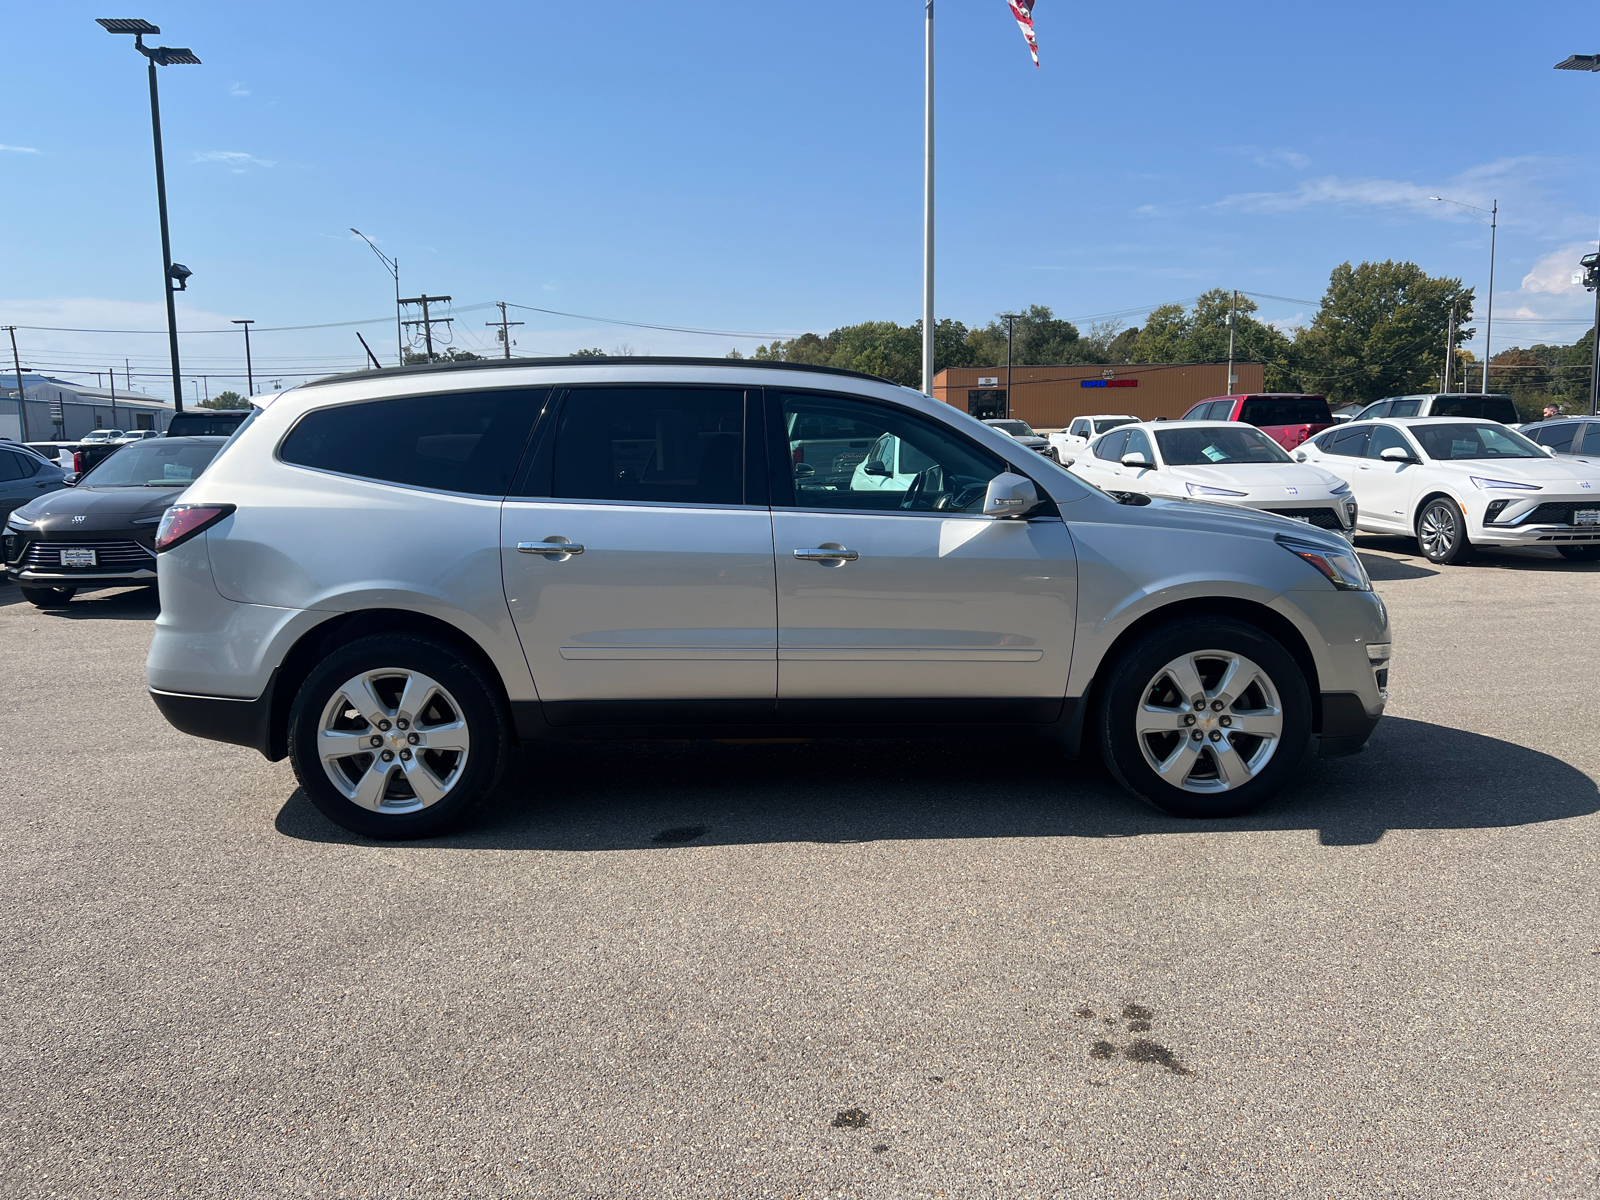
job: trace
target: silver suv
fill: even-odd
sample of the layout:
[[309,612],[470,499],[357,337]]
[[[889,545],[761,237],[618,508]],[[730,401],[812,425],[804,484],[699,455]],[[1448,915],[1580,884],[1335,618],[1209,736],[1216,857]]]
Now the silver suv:
[[[1055,741],[1070,757],[1093,745],[1127,788],[1173,814],[1216,817],[1248,810],[1281,789],[1314,736],[1328,755],[1359,750],[1383,712],[1389,647],[1387,615],[1348,543],[1287,519],[1204,503],[1111,497],[959,410],[877,378],[820,367],[638,357],[614,363],[543,360],[367,372],[305,385],[269,399],[165,517],[158,533],[161,610],[147,664],[154,702],[178,729],[290,759],[307,794],[327,816],[350,830],[388,839],[430,834],[465,816],[515,760],[512,747],[549,738],[1027,736]],[[878,443],[908,447],[915,474],[857,471]]]

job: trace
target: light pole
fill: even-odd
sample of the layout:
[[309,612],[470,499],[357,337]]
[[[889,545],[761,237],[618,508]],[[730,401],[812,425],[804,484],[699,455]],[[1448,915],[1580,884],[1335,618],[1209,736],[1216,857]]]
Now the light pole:
[[163,265],[163,286],[165,291],[175,410],[181,412],[183,408],[182,386],[176,325],[174,290],[186,290],[186,280],[193,274],[186,266],[172,261],[168,225],[156,66],[161,65],[199,65],[201,61],[189,48],[145,47],[143,35],[160,33],[159,27],[141,19],[101,19],[96,21],[111,34],[133,34],[136,49],[147,58]]
[[1491,209],[1487,210],[1462,202],[1434,195],[1431,200],[1450,203],[1466,211],[1480,221],[1484,221],[1483,213],[1488,212],[1489,216],[1487,222],[1491,228],[1491,246],[1484,353],[1484,362],[1482,373],[1481,394],[1488,394],[1488,374],[1491,351],[1493,300],[1497,230],[1498,201],[1493,199]]
[[1013,356],[1012,351],[1013,329],[1015,320],[1021,319],[1022,314],[1010,313],[1003,313],[999,316],[1007,322],[1007,355],[1005,401],[1003,416],[1009,418],[1012,410],[1011,397]]
[[247,366],[247,395],[254,395],[253,376],[253,368],[250,347],[249,326],[256,322],[252,319],[234,319],[231,323],[240,324],[243,328]]
[[1579,260],[1584,272],[1582,281],[1585,288],[1595,293],[1596,302],[1592,349],[1590,415],[1600,415],[1600,253],[1590,253]]
[[933,394],[935,366],[934,267],[934,0],[925,0],[925,166],[924,189],[924,256],[922,366],[922,391],[929,395]]
[[386,255],[365,235],[351,226],[351,232],[365,241],[393,276],[395,288],[397,350],[397,365],[404,366],[404,346],[401,325],[401,313],[398,262],[397,258],[392,259]]

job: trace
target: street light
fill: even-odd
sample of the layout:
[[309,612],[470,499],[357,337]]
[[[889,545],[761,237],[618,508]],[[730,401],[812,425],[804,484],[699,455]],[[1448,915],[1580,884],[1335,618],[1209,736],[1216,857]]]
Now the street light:
[[1486,211],[1490,214],[1487,222],[1491,227],[1491,255],[1490,268],[1481,393],[1488,394],[1488,373],[1491,349],[1493,300],[1498,203],[1497,199],[1493,200],[1491,210],[1484,210],[1479,207],[1439,196],[1432,196],[1430,200],[1450,203],[1466,211],[1480,221],[1485,221],[1482,215]]
[[1013,313],[1002,313],[998,315],[1007,322],[1007,353],[1006,376],[1005,403],[1003,414],[1007,419],[1011,416],[1012,408],[1012,364],[1013,358],[1012,349],[1014,321],[1022,319],[1023,314]]
[[163,265],[163,289],[165,293],[175,411],[184,410],[173,290],[186,290],[186,282],[192,273],[186,266],[172,262],[168,225],[156,66],[172,65],[199,65],[201,61],[189,48],[145,47],[142,37],[161,33],[159,27],[141,19],[101,19],[96,22],[110,33],[134,35],[136,49],[147,58]]
[[1571,55],[1566,59],[1555,65],[1555,69],[1600,72],[1600,55]]
[[252,319],[233,319],[231,323],[240,324],[243,328],[247,365],[247,395],[254,395],[253,378],[253,369],[250,348],[249,326],[256,322]]
[[397,347],[397,361],[399,366],[404,366],[404,347],[401,323],[400,294],[397,258],[392,259],[381,251],[369,238],[354,227],[350,227],[350,231],[367,243],[393,276],[395,287]]
[[1581,282],[1586,289],[1594,292],[1596,297],[1595,322],[1592,350],[1590,415],[1600,415],[1600,253],[1589,253],[1579,261],[1584,273],[1574,276],[1574,282]]

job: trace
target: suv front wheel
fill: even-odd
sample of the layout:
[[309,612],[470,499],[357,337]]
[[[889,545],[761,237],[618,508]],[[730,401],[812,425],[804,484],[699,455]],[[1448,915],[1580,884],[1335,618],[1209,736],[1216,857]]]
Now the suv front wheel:
[[1098,738],[1105,761],[1115,777],[1131,791],[1172,815],[1201,818],[1235,816],[1270,799],[1288,780],[1308,746],[1312,720],[1310,693],[1302,669],[1279,643],[1259,629],[1241,621],[1223,617],[1182,619],[1151,632],[1126,650],[1111,668],[1097,716]]
[[329,819],[350,831],[381,839],[414,838],[438,833],[462,819],[492,790],[503,769],[509,740],[506,722],[494,689],[479,668],[448,647],[418,635],[395,634],[361,637],[321,661],[296,694],[289,718],[290,754],[296,776],[314,805]]

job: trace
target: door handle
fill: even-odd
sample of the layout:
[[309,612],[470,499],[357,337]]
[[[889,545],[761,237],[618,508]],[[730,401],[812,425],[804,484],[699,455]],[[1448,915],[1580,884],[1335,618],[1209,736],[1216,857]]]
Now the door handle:
[[856,561],[859,557],[858,552],[837,546],[826,546],[817,548],[801,548],[793,550],[793,557],[797,560],[831,562]]
[[518,542],[516,549],[521,553],[558,556],[582,554],[585,549],[583,545],[564,541],[545,540],[540,542]]

